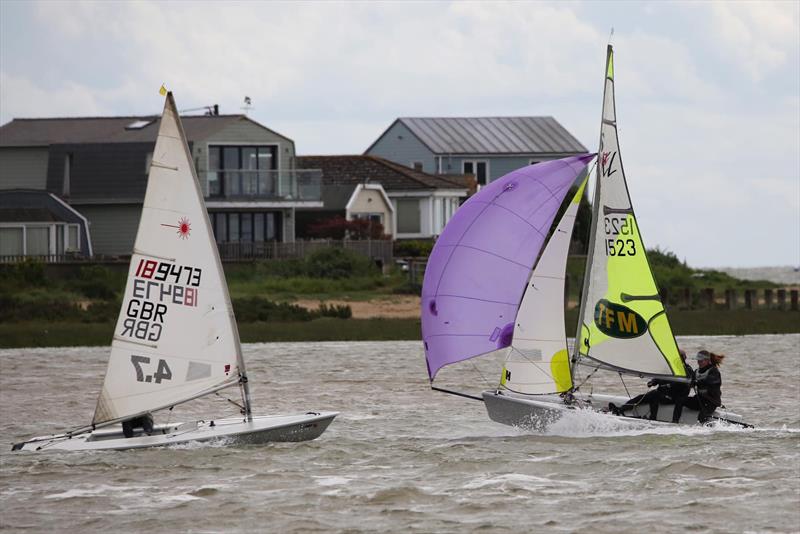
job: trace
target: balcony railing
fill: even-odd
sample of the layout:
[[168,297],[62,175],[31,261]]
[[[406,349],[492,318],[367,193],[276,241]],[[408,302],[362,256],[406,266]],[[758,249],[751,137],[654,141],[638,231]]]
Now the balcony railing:
[[207,200],[275,200],[298,201],[321,201],[321,193],[322,171],[318,169],[300,169],[296,170],[230,170],[208,171],[201,173],[200,178],[205,187],[205,192]]

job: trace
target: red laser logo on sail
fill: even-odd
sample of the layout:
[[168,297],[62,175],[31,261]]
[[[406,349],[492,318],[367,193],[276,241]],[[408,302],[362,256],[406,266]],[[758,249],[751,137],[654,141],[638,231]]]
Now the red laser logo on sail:
[[183,217],[178,221],[178,225],[174,225],[166,224],[162,223],[161,226],[169,227],[173,228],[177,228],[177,233],[180,239],[186,239],[190,236],[191,228],[191,224],[187,217]]

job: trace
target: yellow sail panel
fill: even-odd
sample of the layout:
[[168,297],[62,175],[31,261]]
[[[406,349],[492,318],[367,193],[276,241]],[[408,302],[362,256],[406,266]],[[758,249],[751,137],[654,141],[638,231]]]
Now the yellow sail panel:
[[607,77],[612,80],[614,79],[613,53],[613,49],[609,46],[608,50],[607,67]]
[[[595,303],[594,320],[591,326],[591,345],[595,346],[609,339],[631,339],[648,334],[669,365],[672,375],[685,377],[685,371],[676,346],[671,328],[665,316],[665,310],[658,294],[658,289],[648,264],[636,221],[632,213],[620,215],[611,213],[603,217],[604,235],[613,235],[605,239],[607,287],[604,297]],[[629,368],[623,360],[614,363],[625,368]],[[656,366],[651,372],[663,372]]]

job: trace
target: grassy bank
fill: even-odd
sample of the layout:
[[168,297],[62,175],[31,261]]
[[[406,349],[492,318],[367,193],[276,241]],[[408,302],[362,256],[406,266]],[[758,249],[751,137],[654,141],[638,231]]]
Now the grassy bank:
[[[324,317],[308,321],[286,322],[244,322],[239,324],[242,342],[311,341],[353,341],[420,340],[420,323],[418,319],[340,319]],[[800,333],[800,313],[772,310],[738,311],[670,311],[670,320],[677,335],[732,335]],[[114,325],[110,323],[24,321],[0,324],[0,348],[30,347],[110,345]],[[568,335],[573,335],[577,311],[572,309],[567,315]]]

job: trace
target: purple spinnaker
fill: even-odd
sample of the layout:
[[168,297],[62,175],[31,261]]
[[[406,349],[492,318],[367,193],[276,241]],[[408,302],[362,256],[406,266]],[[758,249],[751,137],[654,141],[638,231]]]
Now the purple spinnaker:
[[459,208],[438,239],[432,251],[425,271],[421,304],[421,324],[429,375],[431,382],[442,367],[493,351],[510,344],[513,331],[513,325],[527,281],[556,215],[570,187],[594,155],[586,154],[537,164],[514,171],[485,186]]

